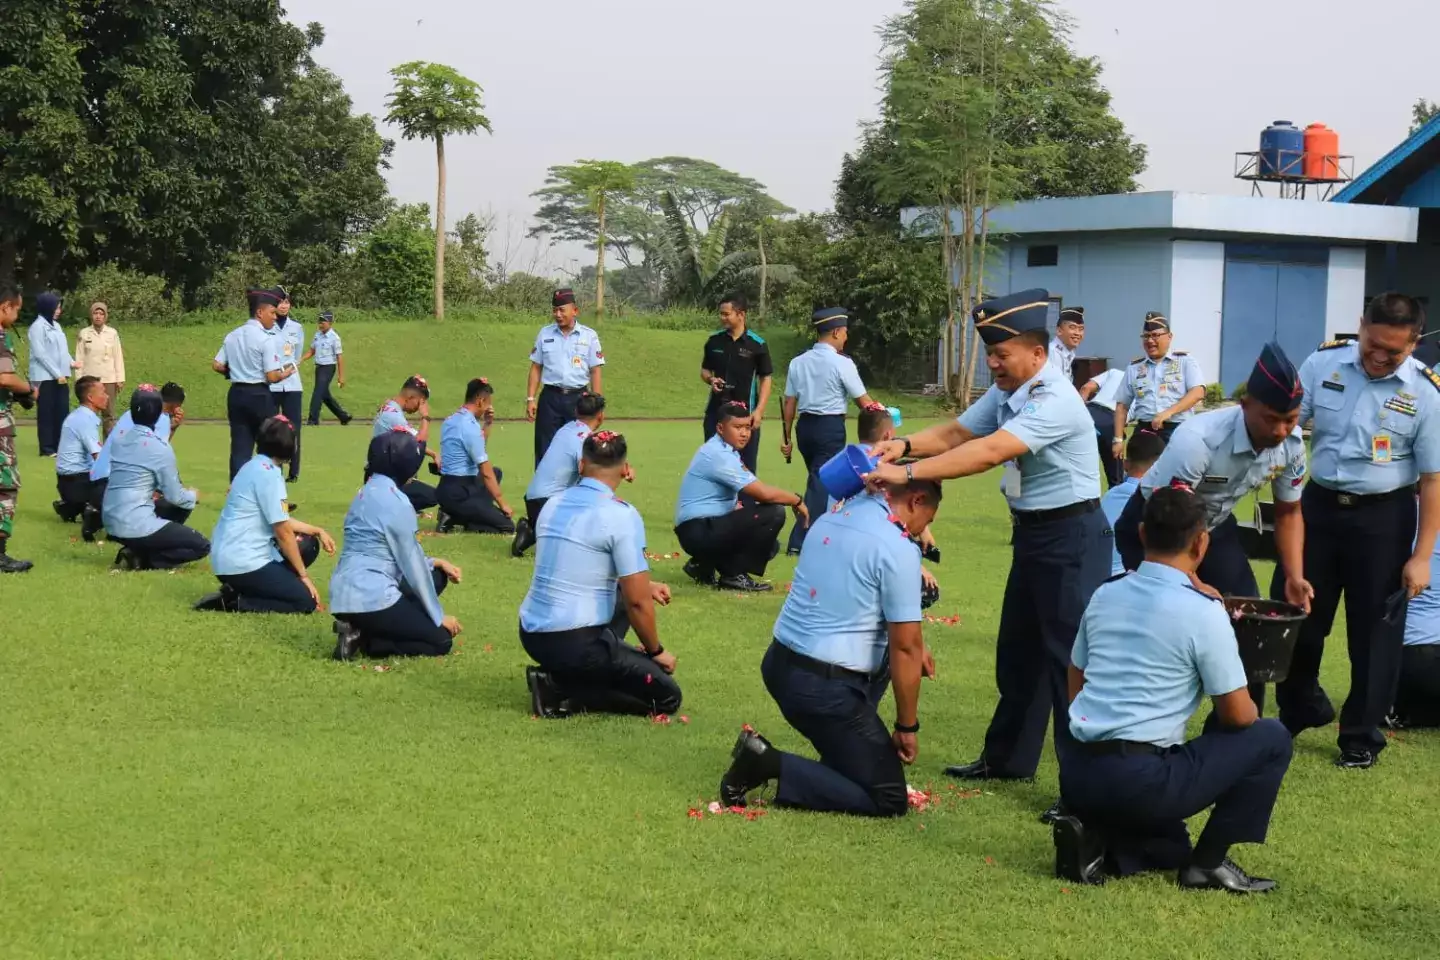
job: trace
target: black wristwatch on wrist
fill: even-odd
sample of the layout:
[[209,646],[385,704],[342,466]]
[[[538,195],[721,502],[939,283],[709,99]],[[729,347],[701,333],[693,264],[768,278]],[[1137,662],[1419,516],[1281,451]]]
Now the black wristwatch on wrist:
[[900,438],[904,446],[903,457],[910,457],[912,448],[911,441],[908,437]]
[[911,734],[917,734],[920,730],[920,723],[917,717],[916,722],[912,725],[905,725],[901,724],[897,721],[893,726],[894,731],[898,733]]
[[645,651],[647,656],[653,659],[665,653],[665,649],[662,645],[657,647],[654,651]]
[[790,508],[793,509],[798,508],[804,504],[804,496],[795,491],[795,495],[797,498],[797,502]]

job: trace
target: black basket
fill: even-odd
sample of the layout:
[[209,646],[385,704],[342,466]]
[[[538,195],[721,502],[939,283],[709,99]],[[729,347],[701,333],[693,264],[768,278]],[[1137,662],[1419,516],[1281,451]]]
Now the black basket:
[[1301,624],[1307,615],[1301,608],[1285,602],[1261,598],[1239,597],[1226,597],[1224,603],[1231,617],[1241,657],[1249,683],[1279,683],[1287,678]]

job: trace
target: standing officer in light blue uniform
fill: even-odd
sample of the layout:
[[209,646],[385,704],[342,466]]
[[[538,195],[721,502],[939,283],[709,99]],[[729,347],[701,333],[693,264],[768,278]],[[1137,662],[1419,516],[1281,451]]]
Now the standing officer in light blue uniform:
[[541,328],[531,353],[526,404],[527,418],[535,423],[534,458],[538,466],[556,431],[575,417],[575,407],[580,395],[587,387],[591,393],[602,394],[601,368],[605,362],[600,341],[595,331],[577,322],[578,312],[574,291],[561,288],[552,297],[553,323]]
[[343,388],[345,381],[343,344],[339,335],[333,328],[334,318],[330,311],[319,314],[317,331],[312,340],[310,348],[302,358],[302,362],[313,357],[315,364],[315,384],[312,392],[308,425],[319,426],[322,403],[345,426],[352,418],[333,396],[332,382]]
[[[109,479],[103,498],[103,520],[110,539],[122,544],[114,564],[128,570],[169,569],[202,559],[210,553],[210,544],[203,535],[183,525],[198,501],[194,491],[185,488],[180,480],[174,452],[168,444],[153,432],[164,405],[160,394],[152,385],[142,384],[131,398],[132,429],[112,432],[113,443]],[[160,502],[170,508],[162,514],[157,508],[156,492],[165,499]]]
[[36,412],[36,430],[41,456],[56,456],[62,425],[69,411],[69,392],[66,386],[68,379],[79,366],[70,354],[67,337],[59,322],[62,311],[62,300],[57,294],[46,292],[37,297],[37,317],[28,330],[29,353],[29,379],[38,392],[38,404]]
[[[1000,695],[981,757],[973,763],[946,769],[949,775],[970,779],[1029,779],[1035,774],[1052,710],[1057,748],[1068,740],[1065,679],[1076,629],[1093,592],[1110,575],[1112,531],[1100,508],[1100,470],[1092,422],[1078,393],[1048,362],[1046,316],[1050,296],[1044,289],[1033,289],[981,304],[973,311],[977,331],[984,342],[994,385],[956,421],[931,427],[909,438],[889,441],[873,448],[882,464],[869,476],[893,485],[916,479],[941,480],[977,474],[1004,464],[1002,487],[1014,523],[1013,556],[1002,607],[996,656],[996,677]],[[930,458],[902,468],[892,462],[911,455]]]
[[[934,676],[934,664],[922,637],[920,536],[934,519],[942,494],[938,482],[918,481],[855,497],[816,520],[814,536],[807,538],[791,589],[774,627],[772,643],[761,666],[765,685],[788,723],[816,747],[820,761],[780,751],[747,725],[732,749],[733,763],[720,782],[721,804],[745,806],[747,793],[775,780],[777,804],[803,809],[867,816],[902,816],[909,809],[904,768],[918,756],[918,706],[922,676]],[[895,691],[894,728],[882,721],[877,709],[888,685]]]
[[344,521],[343,548],[330,582],[330,600],[338,637],[333,659],[347,661],[360,651],[371,657],[447,655],[463,627],[457,619],[444,613],[438,598],[448,584],[461,582],[461,570],[445,560],[428,558],[419,544],[416,512],[401,490],[423,464],[425,456],[412,434],[401,427],[372,438],[367,454],[367,481],[350,506]]
[[1079,347],[1085,336],[1084,306],[1064,307],[1060,312],[1055,335],[1049,346],[1049,360],[1063,375],[1066,380],[1073,383],[1073,363]]
[[[1279,721],[1261,719],[1245,688],[1247,676],[1225,606],[1195,589],[1191,582],[1207,548],[1206,506],[1187,490],[1166,487],[1152,494],[1144,509],[1145,560],[1137,570],[1099,588],[1084,615],[1068,673],[1070,740],[1060,753],[1060,779],[1065,813],[1055,820],[1056,876],[1076,882],[1094,883],[1147,870],[1176,870],[1181,889],[1215,889],[1238,893],[1262,893],[1276,888],[1274,881],[1250,876],[1228,857],[1232,844],[1264,842],[1277,796],[1292,755],[1291,737]],[[1185,741],[1187,722],[1207,695],[1213,699],[1215,722],[1199,738]],[[1184,820],[1213,806],[1207,824],[1193,850]]]
[[505,501],[500,487],[502,472],[490,462],[486,446],[486,429],[481,423],[491,419],[493,388],[486,378],[475,378],[468,382],[464,405],[442,423],[441,450],[441,479],[435,493],[441,510],[437,526],[438,532],[449,533],[457,523],[467,532],[511,534],[515,529],[511,519],[514,511]]
[[275,402],[275,412],[285,416],[293,425],[295,432],[295,452],[288,464],[287,482],[293,483],[299,480],[301,464],[301,432],[304,413],[303,388],[300,365],[304,344],[304,330],[302,324],[290,314],[292,305],[288,292],[278,287],[284,295],[277,307],[275,332],[281,361],[291,372],[284,379],[272,384],[271,389]]
[[270,386],[284,380],[294,372],[295,358],[283,363],[275,332],[276,307],[284,298],[284,292],[278,288],[250,290],[247,295],[252,318],[227,335],[211,366],[215,371],[227,376],[230,382],[227,400],[227,413],[230,429],[229,478],[233,478],[253,456],[256,436],[261,424],[275,412],[275,403]]
[[[1400,678],[1393,709],[1385,724],[1392,730],[1421,727],[1440,727],[1440,590],[1425,590],[1408,602]],[[1440,544],[1431,556],[1431,580],[1440,579]]]
[[[584,442],[580,483],[551,498],[539,516],[537,554],[532,582],[519,611],[519,636],[524,649],[538,665],[525,671],[535,716],[554,719],[589,710],[629,714],[672,714],[680,708],[682,694],[673,677],[677,658],[660,643],[654,607],[670,603],[669,587],[651,581],[645,554],[645,529],[640,513],[615,495],[627,472],[627,449],[624,436],[604,430],[591,433]],[[622,642],[632,627],[641,645],[638,650]]]
[[[1327,342],[1300,367],[1304,394],[1300,420],[1312,418],[1310,474],[1301,501],[1305,530],[1303,557],[1305,575],[1315,590],[1310,615],[1302,624],[1287,680],[1276,687],[1281,719],[1294,732],[1331,724],[1335,712],[1317,679],[1325,641],[1344,593],[1352,686],[1340,713],[1338,767],[1361,770],[1372,766],[1387,742],[1379,726],[1391,706],[1398,681],[1405,628],[1405,603],[1430,587],[1430,560],[1440,528],[1440,376],[1411,357],[1426,322],[1423,307],[1411,297],[1387,292],[1371,300],[1360,322],[1359,340]],[[1272,582],[1271,595],[1282,599],[1287,572],[1282,561]],[[1419,483],[1418,533],[1414,496]]]
[[56,512],[65,522],[73,522],[83,514],[91,496],[92,486],[90,471],[102,447],[101,438],[103,423],[102,415],[107,408],[109,397],[99,379],[92,376],[81,376],[75,383],[75,395],[79,405],[63,422],[56,463],[57,490],[60,498],[52,504]]
[[[810,350],[793,359],[788,368],[782,408],[783,443],[780,450],[788,463],[792,455],[792,430],[808,472],[805,503],[810,515],[818,517],[826,509],[827,495],[818,477],[819,468],[844,448],[846,441],[846,414],[850,400],[862,409],[874,402],[867,392],[853,360],[841,353],[848,339],[848,314],[842,307],[816,310],[811,321],[818,340]],[[805,526],[797,524],[790,534],[787,552],[792,555],[798,554],[806,536]]]
[[[557,432],[541,460],[525,493],[526,516],[515,522],[516,532],[511,551],[513,557],[521,557],[536,541],[534,532],[540,513],[548,499],[559,495],[579,481],[585,439],[603,424],[605,415],[605,400],[603,396],[585,391],[576,404],[576,419]],[[633,479],[627,466],[626,482]]]
[[1154,311],[1146,314],[1141,337],[1144,355],[1131,361],[1125,372],[1125,379],[1116,396],[1112,446],[1123,448],[1127,418],[1156,430],[1167,443],[1179,424],[1192,415],[1192,409],[1204,398],[1205,382],[1199,363],[1185,352],[1171,350],[1173,338],[1168,319]]

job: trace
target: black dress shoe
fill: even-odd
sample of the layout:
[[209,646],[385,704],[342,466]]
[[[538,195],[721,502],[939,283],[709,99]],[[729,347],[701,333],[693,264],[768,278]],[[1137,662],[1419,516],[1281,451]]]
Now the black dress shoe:
[[1042,824],[1051,825],[1067,814],[1061,800],[1057,799],[1054,803],[1041,814],[1039,819]]
[[1336,716],[1333,706],[1327,703],[1324,710],[1299,717],[1281,715],[1281,720],[1293,737],[1297,737],[1306,730],[1327,727],[1334,723]]
[[716,582],[716,587],[721,590],[745,592],[767,592],[773,590],[773,585],[769,583],[755,580],[747,574],[740,574],[736,576],[719,578]]
[[1030,778],[1019,777],[1002,773],[989,765],[983,756],[970,764],[946,766],[944,772],[947,776],[967,780],[1025,780]]
[[353,418],[353,416],[348,416],[348,415],[340,419],[340,425],[345,426],[349,424]]
[[1086,828],[1077,817],[1060,815],[1052,822],[1052,835],[1055,847],[1054,877],[1076,883],[1090,885],[1100,885],[1105,882],[1104,865],[1106,851],[1103,841],[1098,834]]
[[1368,769],[1374,766],[1378,761],[1378,755],[1373,751],[1361,749],[1348,749],[1342,751],[1334,762],[1335,766],[1344,769]]
[[81,534],[82,538],[85,542],[95,542],[97,534],[103,529],[100,512],[94,507],[87,505],[84,509]]
[[515,535],[511,547],[511,555],[515,558],[521,558],[531,546],[535,545],[536,539],[528,518],[520,518],[516,523]]
[[455,524],[451,517],[442,509],[438,509],[437,514],[436,533],[448,534],[453,531]]
[[332,659],[343,662],[353,660],[359,648],[361,637],[360,631],[348,621],[336,618],[332,625],[332,630],[337,634],[337,643],[332,655]]
[[713,586],[715,582],[715,575],[713,569],[704,565],[692,558],[686,562],[682,571],[696,583],[703,586]]
[[526,670],[526,682],[531,695],[533,715],[545,719],[559,719],[571,716],[571,711],[566,708],[567,701],[562,692],[549,673],[536,666],[528,666]]
[[746,806],[748,793],[779,777],[781,764],[779,752],[762,736],[747,727],[740,734],[732,750],[732,764],[723,776],[719,787],[720,803],[727,807]]
[[64,522],[69,523],[74,522],[76,517],[70,506],[61,500],[52,501],[52,507],[54,511]]
[[115,557],[114,566],[120,570],[135,571],[142,569],[139,557],[127,547],[122,546]]
[[226,612],[223,594],[219,590],[204,596],[192,606],[192,610],[196,612]]
[[1223,890],[1238,894],[1263,893],[1275,890],[1278,886],[1274,880],[1249,876],[1246,872],[1227,857],[1218,867],[1211,869],[1202,868],[1192,864],[1181,869],[1178,874],[1177,883],[1180,888],[1192,890]]
[[26,560],[16,559],[3,552],[0,552],[0,574],[10,574],[27,572],[33,568],[33,562]]

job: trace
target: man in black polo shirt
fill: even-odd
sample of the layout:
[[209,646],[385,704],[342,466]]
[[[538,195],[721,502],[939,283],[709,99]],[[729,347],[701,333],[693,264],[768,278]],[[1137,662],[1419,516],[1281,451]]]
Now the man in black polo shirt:
[[722,329],[713,333],[705,343],[700,378],[711,387],[704,419],[704,440],[715,435],[719,411],[724,403],[734,401],[746,404],[751,411],[752,428],[750,440],[741,452],[741,460],[752,473],[756,473],[761,421],[771,393],[773,369],[770,353],[764,339],[747,328],[746,318],[748,303],[742,295],[732,294],[718,305]]

